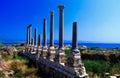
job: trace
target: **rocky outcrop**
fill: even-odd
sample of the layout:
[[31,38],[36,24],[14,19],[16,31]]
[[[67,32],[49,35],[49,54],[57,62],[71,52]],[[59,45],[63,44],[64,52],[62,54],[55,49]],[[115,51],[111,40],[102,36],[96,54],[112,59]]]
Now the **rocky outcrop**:
[[10,76],[8,75],[13,75],[14,73],[14,71],[7,68],[3,63],[1,55],[0,56],[0,71],[2,71],[5,76],[5,78],[8,78]]
[[7,46],[3,48],[4,52],[5,52],[10,55],[14,55],[15,52],[17,52],[17,49],[14,47],[11,46]]

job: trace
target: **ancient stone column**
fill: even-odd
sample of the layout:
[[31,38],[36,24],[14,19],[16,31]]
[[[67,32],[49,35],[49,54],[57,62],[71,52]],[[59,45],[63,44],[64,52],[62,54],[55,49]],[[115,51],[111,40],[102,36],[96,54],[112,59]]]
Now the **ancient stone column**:
[[32,44],[31,43],[32,31],[32,26],[31,23],[28,27],[29,32],[28,30],[29,37],[28,40],[29,40],[28,44],[29,42],[29,47],[28,52],[29,50],[31,53],[31,48]]
[[34,54],[37,54],[37,29],[35,27],[34,34]]
[[42,49],[41,41],[42,39],[41,40],[41,36],[42,35],[38,34],[38,45],[37,56],[40,57]]
[[54,38],[53,40],[54,36],[54,12],[52,10],[50,13],[50,46],[54,46]]
[[63,11],[64,7],[65,6],[61,5],[59,6],[58,7],[60,12],[59,17],[59,48],[62,48],[63,46],[64,40],[63,39],[64,27],[64,9]]
[[63,66],[65,62],[65,58],[64,47],[63,42],[64,44],[63,35],[64,31],[63,33],[64,29],[64,9],[63,11],[64,7],[63,5],[59,5],[58,7],[59,9],[59,13],[60,11],[59,16],[59,47],[55,57],[55,60],[56,62],[62,64]]
[[46,24],[46,19],[44,19],[43,22],[43,44],[41,56],[45,59],[47,58],[47,37]]
[[46,19],[44,19],[43,24],[43,46],[46,46],[47,41],[46,40],[47,37],[46,32]]
[[29,28],[29,44],[31,44],[31,40],[32,34],[32,25],[30,23]]
[[54,61],[55,55],[54,40],[54,12],[52,10],[50,13],[50,45],[48,50],[48,54],[47,58],[52,61]]
[[76,49],[77,47],[77,22],[75,22],[74,21],[73,26],[72,39],[72,50]]
[[41,36],[42,35],[38,34],[38,46],[41,46]]
[[28,52],[29,48],[29,26],[27,26],[27,30],[26,39],[26,52]]
[[34,40],[35,39],[31,38],[31,44],[30,49],[31,55],[34,50]]
[[37,29],[35,27],[34,34],[34,45],[37,45]]
[[27,26],[27,33],[26,42],[27,40],[26,44],[29,44],[29,26]]
[[[73,24],[73,28],[72,41],[72,49],[69,56],[67,60],[67,63],[69,67],[73,68],[76,73],[76,74],[81,75],[82,75],[84,76],[82,77],[87,76],[85,68],[83,64],[82,64],[80,51],[78,50],[77,43],[77,22],[74,22]],[[80,70],[80,74],[79,72]]]

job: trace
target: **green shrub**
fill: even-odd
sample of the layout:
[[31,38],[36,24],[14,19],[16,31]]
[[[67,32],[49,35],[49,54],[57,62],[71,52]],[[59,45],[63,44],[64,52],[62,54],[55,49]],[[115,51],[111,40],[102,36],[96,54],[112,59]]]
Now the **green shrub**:
[[0,47],[3,47],[3,45],[4,44],[0,43]]
[[2,71],[0,71],[0,77],[3,77],[4,75]]
[[71,50],[70,49],[66,49],[65,52],[66,57],[68,57],[70,53]]
[[15,67],[13,70],[14,70],[15,74],[14,73],[15,77],[23,77],[23,75],[20,69],[19,69]]
[[98,61],[88,60],[83,60],[83,62],[86,68],[87,72],[93,72],[95,75],[95,73],[98,74],[102,74],[108,71],[110,71],[110,64],[104,61],[96,60]]
[[87,49],[90,50],[97,50],[97,51],[102,49],[98,48],[100,47],[91,47]]

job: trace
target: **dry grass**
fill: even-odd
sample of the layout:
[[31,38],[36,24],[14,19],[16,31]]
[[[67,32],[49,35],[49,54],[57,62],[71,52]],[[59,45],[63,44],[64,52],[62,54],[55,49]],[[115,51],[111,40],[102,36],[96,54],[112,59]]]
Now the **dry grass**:
[[[38,78],[36,74],[37,72],[37,68],[33,67],[29,68],[28,64],[29,62],[26,58],[25,60],[23,56],[23,60],[22,57],[18,56],[15,58],[11,57],[13,56],[7,55],[2,55],[6,57],[3,58],[3,64],[5,67],[14,71],[14,75],[9,77],[12,78],[25,78],[23,77],[28,78]],[[7,60],[6,61],[6,59],[7,59]]]

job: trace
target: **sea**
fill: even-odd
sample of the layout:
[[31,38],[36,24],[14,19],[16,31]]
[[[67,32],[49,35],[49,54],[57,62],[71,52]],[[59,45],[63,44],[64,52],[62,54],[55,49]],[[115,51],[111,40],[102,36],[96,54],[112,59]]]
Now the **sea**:
[[[83,42],[78,42],[78,46],[82,46],[93,47],[106,48],[120,48],[120,43],[97,43]],[[11,42],[1,42],[2,44],[7,45],[17,44],[21,43],[25,43],[25,41],[20,42],[22,41],[13,41]],[[72,45],[72,43],[67,41],[66,42],[65,40],[64,45]],[[56,42],[53,44],[58,45],[58,41],[54,41]]]

